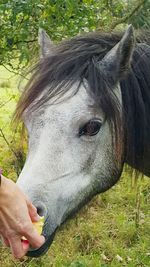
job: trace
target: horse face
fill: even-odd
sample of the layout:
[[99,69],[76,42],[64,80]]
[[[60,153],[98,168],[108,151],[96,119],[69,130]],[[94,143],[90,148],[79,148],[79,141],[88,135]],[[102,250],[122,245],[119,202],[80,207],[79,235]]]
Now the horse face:
[[[46,238],[52,234],[55,230],[70,214],[76,210],[95,194],[106,190],[112,186],[118,179],[120,175],[121,166],[117,165],[112,146],[112,134],[108,123],[102,111],[92,105],[93,100],[88,94],[83,84],[82,84],[77,94],[53,105],[49,104],[44,108],[31,114],[26,113],[25,122],[29,137],[29,144],[27,160],[20,176],[18,180],[18,184],[29,197],[37,208],[40,215],[44,215],[47,220],[44,230],[44,234]],[[118,86],[116,90],[120,100],[120,90]],[[74,91],[76,84],[70,90]]]
[[[69,95],[65,95],[58,101],[52,104],[52,99],[40,109],[31,113],[27,111],[24,117],[25,124],[29,135],[29,144],[27,160],[18,180],[18,184],[31,200],[37,208],[40,215],[44,215],[46,220],[43,233],[46,238],[46,242],[40,249],[29,252],[29,256],[39,256],[47,250],[51,242],[56,229],[63,222],[73,213],[96,194],[105,191],[115,184],[119,178],[123,165],[121,160],[118,162],[112,140],[113,132],[114,129],[110,126],[105,115],[100,107],[96,106],[86,87],[88,86],[86,81],[86,85],[82,83],[78,91],[74,94],[78,85],[74,83],[68,92]],[[114,47],[106,56],[99,65],[107,77],[110,77],[110,66],[115,69],[115,74],[112,79],[115,85],[114,92],[121,107],[121,93],[119,85],[116,81],[118,78],[120,70],[128,68],[130,58],[132,43],[129,37],[131,34],[131,27],[119,44]],[[125,46],[125,54],[123,52]]]

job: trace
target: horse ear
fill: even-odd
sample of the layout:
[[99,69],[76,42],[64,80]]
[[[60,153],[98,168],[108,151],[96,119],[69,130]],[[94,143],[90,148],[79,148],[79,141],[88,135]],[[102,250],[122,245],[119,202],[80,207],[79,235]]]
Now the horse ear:
[[130,68],[134,46],[135,40],[134,33],[132,25],[129,25],[122,38],[119,43],[116,44],[106,55],[100,63],[99,61],[99,67],[102,68],[106,75],[112,79],[114,83],[118,82]]
[[40,57],[43,58],[53,53],[54,44],[53,43],[46,32],[44,32],[46,31],[40,28],[39,31],[38,37],[38,41],[40,46]]

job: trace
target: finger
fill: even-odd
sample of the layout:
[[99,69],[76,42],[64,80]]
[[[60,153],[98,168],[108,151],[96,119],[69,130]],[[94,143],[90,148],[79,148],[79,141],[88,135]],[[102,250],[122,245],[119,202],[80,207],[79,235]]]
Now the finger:
[[6,247],[10,247],[10,244],[8,239],[3,237],[2,235],[1,237],[2,242]]
[[28,209],[29,214],[32,221],[37,222],[35,221],[39,221],[40,218],[38,214],[37,213],[37,209],[36,208],[32,203],[28,197],[29,196],[26,196],[24,192],[18,187],[22,195],[26,201],[26,202]]
[[40,217],[37,212],[37,210],[35,206],[29,201],[27,201],[28,210],[30,217],[33,222],[35,222],[39,221]]
[[23,249],[23,244],[22,246],[21,240],[19,236],[14,236],[10,238],[9,241],[11,249],[11,251],[14,257],[18,259],[20,259],[25,256],[25,255],[27,251]]
[[32,228],[25,233],[24,234],[25,238],[29,241],[30,245],[35,248],[39,248],[40,247],[44,244],[45,240],[44,236],[38,234],[37,230],[32,226]]
[[21,240],[24,251],[26,251],[27,252],[30,246],[29,241],[27,240]]

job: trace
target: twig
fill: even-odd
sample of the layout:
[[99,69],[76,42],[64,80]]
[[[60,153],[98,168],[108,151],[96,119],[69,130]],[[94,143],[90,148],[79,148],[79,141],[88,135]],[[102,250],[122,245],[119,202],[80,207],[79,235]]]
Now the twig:
[[18,160],[18,158],[17,154],[11,146],[9,142],[5,136],[2,129],[0,127],[0,133],[1,133],[0,137],[2,137],[6,143],[12,153],[13,153],[17,160]]
[[1,108],[11,101],[13,99],[13,95],[11,98],[10,96],[10,99],[0,105],[0,109]]
[[18,75],[22,77],[27,80],[28,80],[24,75],[20,73],[13,70],[11,70],[3,64],[1,64],[5,69],[12,73],[13,73],[18,76]]
[[136,205],[135,220],[135,225],[137,229],[139,226],[140,220],[140,216],[141,200],[141,194],[142,184],[143,176],[142,173],[139,181],[139,184],[136,189]]
[[37,39],[32,39],[34,40],[22,40],[15,42],[14,43],[14,44],[23,43],[28,43],[26,44],[30,43],[37,42]]
[[119,19],[115,22],[114,22],[111,27],[112,31],[117,25],[127,22],[141,7],[142,6],[147,2],[147,0],[143,0],[130,12],[132,13],[130,13],[124,17],[120,19]]

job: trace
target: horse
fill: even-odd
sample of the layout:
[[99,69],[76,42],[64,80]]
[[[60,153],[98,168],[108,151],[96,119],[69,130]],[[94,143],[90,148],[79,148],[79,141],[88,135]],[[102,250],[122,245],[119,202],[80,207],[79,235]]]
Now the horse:
[[45,220],[43,231],[46,241],[39,249],[30,249],[27,255],[33,257],[38,257],[43,254],[49,249],[58,228],[63,223],[96,195],[107,190],[117,183],[121,175],[125,163],[142,174],[150,177],[150,47],[150,34],[135,34],[134,28],[130,25],[123,33],[117,32],[94,32],[76,36],[68,40],[64,40],[58,44],[54,44],[44,30],[40,29],[39,40],[41,48],[41,55],[39,60],[32,70],[32,75],[23,92],[17,105],[15,116],[15,120],[22,120],[28,132],[28,151],[25,164],[17,182],[18,186],[26,193],[36,207],[39,215],[44,216]]

